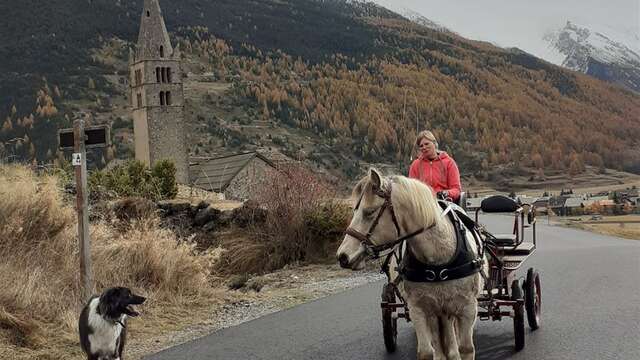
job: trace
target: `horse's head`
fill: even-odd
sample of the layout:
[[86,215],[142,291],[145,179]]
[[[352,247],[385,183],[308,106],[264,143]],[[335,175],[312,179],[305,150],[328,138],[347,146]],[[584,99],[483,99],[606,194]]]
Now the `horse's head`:
[[371,169],[368,175],[359,181],[353,191],[353,196],[356,202],[352,219],[345,236],[337,252],[337,259],[342,267],[357,270],[362,269],[369,254],[367,250],[393,241],[399,235],[398,223],[391,202],[391,184],[385,181],[376,169]]

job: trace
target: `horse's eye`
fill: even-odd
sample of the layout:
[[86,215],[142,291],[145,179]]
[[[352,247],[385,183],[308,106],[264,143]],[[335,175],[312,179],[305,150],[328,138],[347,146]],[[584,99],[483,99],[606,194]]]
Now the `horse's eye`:
[[367,209],[363,209],[363,216],[368,218],[372,216],[375,212],[376,209],[372,208],[365,208]]

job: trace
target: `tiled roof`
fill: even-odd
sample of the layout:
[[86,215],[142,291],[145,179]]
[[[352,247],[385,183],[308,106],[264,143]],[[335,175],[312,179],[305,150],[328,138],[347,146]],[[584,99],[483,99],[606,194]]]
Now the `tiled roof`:
[[190,177],[193,182],[193,186],[209,191],[220,192],[224,192],[229,185],[236,176],[243,169],[254,159],[266,162],[269,166],[276,167],[268,159],[256,152],[243,153],[212,158],[195,159],[191,158],[190,171]]
[[522,204],[531,204],[535,203],[538,199],[538,198],[521,195],[522,196],[518,196],[518,198]]
[[565,203],[565,207],[571,208],[575,208],[579,207],[583,204],[584,200],[582,197],[571,197],[567,199]]
[[547,196],[545,197],[541,197],[537,198],[534,202],[535,205],[539,206],[543,206],[547,205],[550,199],[551,198]]

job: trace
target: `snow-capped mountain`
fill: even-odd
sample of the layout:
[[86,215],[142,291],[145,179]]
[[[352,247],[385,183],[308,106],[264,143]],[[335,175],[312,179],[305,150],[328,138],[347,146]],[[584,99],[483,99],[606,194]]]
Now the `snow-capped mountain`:
[[550,51],[561,54],[563,59],[560,65],[576,71],[582,72],[603,80],[615,83],[636,91],[640,92],[640,38],[635,34],[629,34],[608,28],[597,29],[593,26],[587,27],[578,25],[568,21],[562,29],[548,32],[544,35],[544,40],[548,42]]
[[[526,52],[551,63],[587,74],[599,79],[617,84],[640,93],[640,35],[635,31],[624,31],[619,27],[605,26],[591,23],[587,26],[579,25],[575,22],[569,21],[562,27],[563,20],[553,22],[558,28],[547,30],[533,27],[520,33],[525,34],[528,30],[529,37],[515,38],[500,38],[499,34],[491,35],[485,32],[477,36],[467,30],[461,36],[476,40],[490,42],[496,46],[508,49],[516,48]],[[436,30],[459,35],[450,24],[443,25],[424,16],[418,12],[404,7],[401,0],[373,0],[373,2],[390,10],[416,23]]]
[[427,18],[421,14],[413,10],[403,6],[397,2],[392,0],[365,0],[363,1],[371,2],[390,10],[402,16],[415,23],[429,28],[437,31],[444,32],[455,33],[443,25],[438,23]]
[[399,14],[415,23],[429,28],[437,31],[453,33],[453,32],[444,26],[440,24],[425,17],[419,13],[412,10],[405,8],[397,10]]

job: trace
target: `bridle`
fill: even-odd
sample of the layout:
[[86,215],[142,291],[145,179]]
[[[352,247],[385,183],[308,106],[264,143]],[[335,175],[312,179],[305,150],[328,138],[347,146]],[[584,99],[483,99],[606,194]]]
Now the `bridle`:
[[[391,199],[392,183],[389,183],[387,189],[383,190],[379,187],[374,185],[372,190],[374,194],[385,199],[369,229],[365,235],[351,226],[346,229],[345,233],[359,240],[364,247],[368,256],[374,259],[381,257],[380,253],[393,248],[397,245],[412,237],[425,231],[435,226],[435,223],[426,228],[421,228],[404,236],[400,236],[401,231],[397,219]],[[386,209],[389,209],[398,238],[391,242],[385,244],[379,245],[374,244],[371,239],[372,234],[379,222],[383,214]],[[354,209],[354,213],[358,210],[365,192],[363,191]]]

